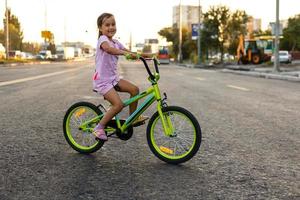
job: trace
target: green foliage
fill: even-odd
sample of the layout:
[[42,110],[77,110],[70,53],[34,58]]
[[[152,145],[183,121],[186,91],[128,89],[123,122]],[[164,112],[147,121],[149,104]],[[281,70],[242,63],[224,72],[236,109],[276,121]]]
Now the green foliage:
[[158,34],[164,37],[165,37],[168,42],[172,42],[173,44],[173,46],[172,51],[169,51],[170,55],[175,58],[176,58],[178,53],[179,39],[179,29],[174,26],[172,27],[168,27],[164,28],[158,32]]
[[41,49],[40,45],[36,43],[32,43],[26,42],[22,44],[22,51],[26,52],[30,52],[34,54],[37,54]]
[[[163,29],[158,32],[158,34],[166,38],[168,42],[172,42],[173,44],[173,48],[169,49],[171,50],[170,53],[172,57],[177,58],[177,57],[179,50],[179,29],[175,26],[173,27],[168,27]],[[190,60],[190,55],[194,53],[195,49],[197,49],[197,46],[196,41],[192,40],[191,37],[191,32],[186,29],[183,28],[182,31],[182,56],[183,60]]]
[[294,17],[288,19],[288,27],[283,30],[283,38],[280,42],[280,48],[292,51],[300,51],[300,14],[299,14]]
[[238,38],[240,34],[246,35],[247,30],[246,29],[246,24],[249,18],[245,11],[242,11],[238,10],[230,14],[230,18],[229,20],[227,29],[228,39],[227,43],[229,44],[228,47],[228,53],[235,56],[238,45]]
[[151,53],[152,52],[151,45],[146,45],[144,46],[142,51],[145,53]]
[[[21,29],[21,27],[20,23],[18,19],[15,15],[12,14],[10,9],[8,9],[9,32],[10,50],[22,50],[23,32]],[[5,44],[6,32],[6,15],[5,18],[3,20],[4,30],[0,31],[0,43]]]
[[232,12],[225,6],[219,6],[215,7],[211,7],[207,13],[204,13],[204,29],[202,32],[202,39],[204,46],[206,52],[214,53],[221,52],[221,62],[223,57],[224,52],[227,51],[231,54],[235,54],[237,49],[238,41],[238,35],[246,33],[246,24],[248,20],[248,17],[245,11],[238,11]]
[[[215,7],[211,7],[209,11],[203,14],[203,20],[202,22],[204,27],[201,31],[201,44],[202,60],[205,56],[207,59],[209,54],[215,54],[219,52],[223,55],[224,51],[228,51],[232,54],[235,54],[238,42],[238,37],[240,33],[246,33],[246,22],[248,21],[248,17],[245,11],[239,11],[232,12],[225,6],[217,6]],[[182,31],[182,48],[183,60],[188,59],[197,64],[197,41],[191,39],[191,32],[184,29]],[[176,26],[164,28],[157,33],[164,37],[169,41],[173,42],[173,57],[177,57],[178,53],[179,39],[179,33],[178,28]]]

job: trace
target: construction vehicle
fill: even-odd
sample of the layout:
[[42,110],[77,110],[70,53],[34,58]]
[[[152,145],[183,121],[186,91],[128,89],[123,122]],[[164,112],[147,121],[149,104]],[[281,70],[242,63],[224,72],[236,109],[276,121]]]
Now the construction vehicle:
[[237,51],[238,64],[259,64],[270,60],[273,50],[273,37],[271,36],[264,36],[256,37],[249,39],[244,39],[244,36],[241,34],[239,37],[239,42],[238,46]]

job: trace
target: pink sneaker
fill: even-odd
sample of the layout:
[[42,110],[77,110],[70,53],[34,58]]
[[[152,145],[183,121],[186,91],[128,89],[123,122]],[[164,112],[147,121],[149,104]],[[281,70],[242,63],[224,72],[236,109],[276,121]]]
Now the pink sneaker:
[[94,129],[93,133],[96,137],[98,139],[102,140],[107,141],[108,139],[104,130],[105,129]]

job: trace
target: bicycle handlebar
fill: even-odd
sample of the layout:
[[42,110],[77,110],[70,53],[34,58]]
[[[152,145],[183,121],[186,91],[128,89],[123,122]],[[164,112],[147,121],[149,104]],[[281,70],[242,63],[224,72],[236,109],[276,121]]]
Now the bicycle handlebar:
[[153,60],[155,68],[156,73],[159,74],[158,63],[158,62],[157,58],[153,57],[155,58],[149,58],[139,57],[139,58],[143,63],[149,75],[151,80],[155,80],[155,76],[152,74],[146,61],[149,60]]

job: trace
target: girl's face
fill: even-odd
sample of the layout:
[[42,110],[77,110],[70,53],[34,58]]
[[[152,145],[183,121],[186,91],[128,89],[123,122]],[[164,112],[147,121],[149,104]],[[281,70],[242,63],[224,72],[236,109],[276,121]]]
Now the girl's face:
[[112,16],[104,19],[100,28],[100,30],[102,34],[107,36],[108,38],[113,39],[111,38],[115,35],[116,31],[116,23],[114,17],[115,16]]

